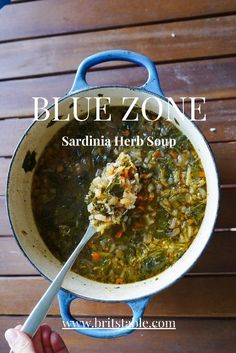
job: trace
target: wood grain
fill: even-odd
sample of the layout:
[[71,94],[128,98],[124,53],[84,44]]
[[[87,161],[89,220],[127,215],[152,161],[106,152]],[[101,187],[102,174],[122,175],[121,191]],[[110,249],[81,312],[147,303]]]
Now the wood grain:
[[235,255],[236,239],[236,232],[230,231],[232,232],[217,232],[213,234],[205,250],[196,263],[193,267],[189,272],[192,273],[217,273],[219,274],[225,272],[231,273],[236,272],[236,259]]
[[216,223],[216,228],[236,228],[236,220],[235,216],[236,202],[236,188],[228,188],[224,189],[221,189],[220,196],[219,210],[218,217]]
[[8,217],[7,212],[6,206],[6,202],[5,197],[0,197],[0,231],[1,235],[12,235],[12,232]]
[[[162,1],[144,0],[119,0],[118,2],[106,0],[102,2],[90,0],[84,0],[80,1],[76,0],[49,0],[45,1],[33,1],[5,7],[0,13],[0,41],[3,41],[28,37],[46,36],[71,32],[77,32],[127,26],[141,24],[201,16],[231,13],[236,10],[235,2],[222,0],[216,2],[214,5],[212,1],[198,1],[190,2],[186,0],[178,0],[178,7],[174,0]],[[11,22],[11,26],[7,25]]]
[[[187,96],[206,97],[206,100],[211,99],[220,99],[229,97],[236,98],[236,62],[235,58],[224,58],[222,59],[200,60],[198,61],[157,65],[161,85],[166,95],[173,97],[177,102],[183,96]],[[53,96],[63,97],[71,86],[74,78],[74,74],[63,74],[55,76],[49,76],[38,78],[6,81],[0,82],[0,103],[1,109],[0,114],[0,118],[13,118],[31,116],[33,113],[33,103],[32,96],[46,97],[51,104]],[[89,72],[87,76],[88,82],[92,85],[101,85],[101,84],[138,86],[143,84],[147,78],[147,74],[144,68],[138,67],[126,68],[115,68],[106,70]]]
[[[206,114],[206,121],[195,121],[196,125],[198,126],[208,142],[231,141],[236,139],[236,110],[235,99],[230,99],[228,100],[220,100],[206,101],[206,103],[201,105],[201,114],[196,114],[196,120],[200,120],[203,118],[203,114]],[[190,103],[185,106],[185,111],[188,116],[190,116],[191,108]],[[196,102],[196,107],[198,106]]]
[[[105,35],[99,35],[99,32],[93,32],[77,34],[73,34],[29,40],[25,40],[14,42],[1,44],[0,69],[0,79],[4,79],[43,75],[47,74],[68,72],[76,69],[81,60],[91,54],[103,50],[121,48],[137,51],[150,57],[153,61],[160,62],[184,60],[188,59],[227,55],[231,55],[236,53],[235,27],[236,23],[236,16],[219,17],[188,21],[141,26],[106,31]],[[103,67],[117,66],[117,61],[100,65]],[[175,32],[175,37],[170,35]]]
[[[161,292],[152,299],[145,312],[145,316],[152,316],[199,317],[236,317],[236,303],[235,299],[236,291],[236,285],[235,276],[225,276],[203,276],[185,277],[167,289]],[[44,292],[48,286],[48,282],[40,277],[0,277],[0,293],[1,297],[0,310],[0,315],[21,315],[28,314]],[[72,314],[85,316],[89,315],[106,316],[119,316],[130,315],[130,309],[124,304],[104,303],[87,301],[83,299],[78,299],[72,303]],[[58,305],[55,300],[48,314],[52,315],[59,314]]]
[[0,274],[5,276],[9,275],[13,276],[18,275],[37,275],[38,273],[31,264],[28,260],[23,254],[13,237],[1,237],[0,240]]
[[[155,353],[159,352],[166,353],[178,353],[182,352],[189,353],[200,353],[204,352],[213,353],[221,353],[225,351],[228,353],[235,353],[235,343],[236,319],[208,319],[176,318],[176,330],[169,331],[159,330],[147,330],[137,331],[128,336],[122,337],[116,340],[102,339],[96,339],[88,337],[84,335],[77,334],[72,331],[63,331],[61,319],[56,317],[50,317],[44,321],[62,336],[68,348],[70,353],[76,353],[81,352],[86,353],[111,352],[115,353],[130,352],[131,346],[133,352],[140,353],[146,352],[151,353]],[[6,329],[23,323],[26,317],[13,316],[9,317],[0,317],[0,334],[2,338],[0,341],[0,348],[1,352],[5,352],[9,351],[9,347],[3,337],[3,335]],[[156,320],[165,319],[157,315]],[[151,326],[151,320],[145,317],[145,318]],[[87,317],[88,321],[93,318]],[[168,319],[173,320],[173,318]]]
[[210,145],[216,160],[216,164],[219,172],[220,182],[223,184],[236,184],[236,163],[233,162],[236,160],[236,140],[235,142],[221,143],[215,143]]
[[[203,130],[203,123],[198,123],[198,125],[201,129],[205,136],[207,140],[211,142],[224,141],[231,141],[236,139],[236,110],[234,109],[235,105],[235,100],[228,100],[226,101],[221,100],[217,101],[207,102],[205,106],[205,110],[207,117],[206,123]],[[216,128],[212,133],[211,128]]]
[[10,158],[0,158],[0,196],[6,194],[6,183],[8,171],[10,163]]
[[[236,258],[234,255],[236,244],[236,232],[218,232],[213,234],[209,243],[206,249],[194,266],[190,269],[189,274],[213,274],[236,273]],[[5,276],[9,275],[13,276],[18,275],[24,276],[25,275],[37,275],[38,273],[21,251],[13,237],[0,237],[0,276]],[[227,254],[227,256],[222,256],[222,254]]]
[[16,147],[21,138],[24,134],[27,128],[31,125],[33,120],[31,119],[5,119],[0,121],[1,140],[0,141],[0,156],[10,156],[13,154]]

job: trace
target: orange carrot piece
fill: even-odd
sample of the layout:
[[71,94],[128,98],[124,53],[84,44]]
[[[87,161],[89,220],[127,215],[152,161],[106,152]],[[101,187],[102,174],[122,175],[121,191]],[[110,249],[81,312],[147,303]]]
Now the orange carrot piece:
[[92,261],[97,262],[101,259],[101,256],[99,252],[93,252],[91,255]]
[[115,237],[118,239],[122,237],[124,233],[125,232],[121,230],[119,231],[115,234]]
[[170,153],[173,158],[176,158],[178,155],[179,154],[175,151],[171,151]]
[[154,159],[155,158],[159,158],[161,155],[161,154],[160,150],[156,150],[153,154]]
[[204,177],[205,175],[204,171],[199,171],[198,174],[199,177]]
[[124,177],[127,179],[129,176],[129,171],[130,170],[126,169],[124,171]]
[[125,283],[124,279],[122,278],[117,278],[116,280],[116,284],[121,284]]

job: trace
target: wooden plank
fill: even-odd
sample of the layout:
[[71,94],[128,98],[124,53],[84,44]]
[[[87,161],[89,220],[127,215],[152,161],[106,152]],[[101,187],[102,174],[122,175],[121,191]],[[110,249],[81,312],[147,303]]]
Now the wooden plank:
[[[196,117],[196,119],[201,119],[205,111],[206,114],[206,121],[202,122],[196,122],[198,126],[206,138],[209,142],[226,141],[231,141],[236,139],[236,111],[235,100],[234,99],[230,100],[207,101],[205,105],[202,105],[202,114]],[[190,104],[186,111],[188,115],[190,111]]]
[[[213,274],[236,273],[236,257],[234,256],[236,245],[236,232],[218,232],[213,234],[208,246],[196,264],[190,269],[189,274]],[[24,256],[13,237],[0,237],[0,276],[13,275],[37,275],[38,273],[31,264]],[[227,256],[222,256],[222,254],[227,254]]]
[[[190,353],[200,353],[204,352],[213,353],[221,353],[225,351],[228,353],[235,353],[235,341],[236,319],[203,319],[180,318],[176,319],[176,330],[139,330],[128,336],[122,337],[117,340],[109,339],[96,339],[88,337],[84,335],[79,335],[72,331],[63,331],[61,319],[48,317],[45,321],[49,325],[62,336],[67,346],[70,353],[78,353],[78,346],[80,351],[84,353],[111,352],[116,353],[125,352],[129,352],[131,347],[133,352],[140,353],[146,352],[151,353],[161,352],[164,353],[177,353],[181,352]],[[12,317],[0,317],[0,333],[2,338],[6,329],[23,323],[26,317],[10,316]],[[0,348],[1,352],[6,352],[10,350],[3,337],[0,342]],[[145,317],[148,325],[152,325],[151,320]],[[94,318],[87,317],[88,322]],[[163,320],[159,316],[155,320]],[[107,319],[107,316],[102,319]]]
[[[185,277],[164,291],[161,292],[152,299],[145,312],[145,316],[154,316],[158,315],[163,316],[188,317],[236,317],[236,303],[235,299],[236,291],[236,283],[235,276],[195,276],[193,277]],[[48,285],[47,281],[40,277],[0,277],[0,292],[1,296],[0,311],[0,315],[21,315],[28,314],[46,289]],[[104,315],[113,316],[119,316],[130,315],[130,309],[124,304],[119,304],[94,302],[78,299],[72,303],[72,311],[74,315],[93,316],[93,315],[100,316]],[[50,316],[59,314],[58,305],[55,300],[49,312]]]
[[216,160],[217,167],[219,171],[220,178],[220,182],[223,184],[236,184],[236,163],[232,162],[236,160],[236,142],[229,142],[227,143],[214,143],[210,145]]
[[236,202],[236,188],[228,188],[224,189],[221,189],[220,198],[220,204],[218,217],[216,223],[216,228],[236,228],[236,220],[235,216]]
[[8,217],[6,208],[6,204],[5,197],[0,197],[0,234],[5,236],[6,235],[12,235],[12,232]]
[[28,260],[23,254],[13,237],[1,237],[0,240],[0,275],[5,275],[3,276],[10,275],[34,275],[38,274],[38,273],[31,264]]
[[10,159],[8,158],[0,158],[0,196],[4,195],[6,192],[6,180],[9,167],[10,163]]
[[236,259],[235,255],[236,241],[236,232],[230,231],[232,232],[227,232],[215,232],[212,236],[206,248],[194,266],[190,269],[189,274],[198,273],[219,273],[217,274],[229,272],[236,273]]
[[[235,32],[236,16],[225,16],[205,19],[140,26],[106,31],[104,37],[95,32],[57,36],[32,40],[28,40],[6,43],[1,44],[0,71],[0,79],[13,78],[67,72],[75,70],[82,59],[91,54],[108,48],[115,49],[118,47],[141,52],[157,62],[173,61],[235,54],[236,50]],[[117,62],[102,64],[102,67],[113,66],[117,66]],[[175,32],[175,36],[170,35]]]
[[[230,97],[236,97],[236,88],[235,84],[236,76],[236,62],[235,58],[225,58],[221,59],[202,60],[191,62],[163,64],[157,66],[162,87],[167,96],[172,96],[175,100],[179,100],[181,96],[190,96],[200,97],[205,96],[207,100],[214,98],[220,99]],[[32,96],[46,97],[51,104],[53,96],[63,97],[72,85],[74,74],[64,74],[62,75],[44,77],[40,78],[16,80],[0,82],[0,103],[1,109],[0,114],[0,118],[13,118],[28,116],[33,115],[33,103]],[[138,67],[128,68],[116,68],[108,70],[94,71],[88,73],[87,78],[91,85],[100,85],[102,84],[139,86],[145,82],[147,75],[145,69]]]
[[222,13],[231,13],[236,10],[234,2],[227,0],[221,0],[214,4],[210,1],[190,2],[186,0],[179,0],[177,7],[174,0],[164,1],[148,0],[144,2],[141,0],[129,0],[129,3],[125,0],[120,0],[117,2],[106,0],[98,2],[91,0],[84,0],[80,1],[76,0],[49,0],[45,1],[27,2],[19,5],[7,6],[0,12],[0,41],[3,41],[28,37],[45,36],[70,32],[77,32],[141,24],[201,16],[214,15]]
[[[3,143],[0,142],[0,155],[3,156],[9,156],[13,154],[17,144],[25,132],[28,127],[32,124],[32,119],[8,119],[6,120],[1,120],[0,122],[1,140]],[[5,144],[5,147],[3,147],[3,144]]]

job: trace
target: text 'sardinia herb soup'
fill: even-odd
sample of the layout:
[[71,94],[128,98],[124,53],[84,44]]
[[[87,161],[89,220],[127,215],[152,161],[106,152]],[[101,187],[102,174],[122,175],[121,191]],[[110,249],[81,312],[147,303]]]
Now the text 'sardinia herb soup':
[[[206,204],[206,179],[200,159],[188,138],[170,122],[162,118],[154,122],[145,121],[139,122],[121,122],[125,107],[111,107],[113,120],[97,124],[93,122],[81,123],[74,121],[68,123],[58,131],[43,151],[34,174],[32,186],[32,201],[34,217],[41,236],[49,249],[61,263],[66,261],[82,237],[89,223],[89,214],[85,200],[93,179],[101,174],[107,164],[115,161],[121,152],[128,155],[137,170],[141,187],[137,195],[134,208],[128,210],[120,222],[98,233],[88,242],[75,263],[72,270],[80,275],[99,282],[120,284],[140,281],[158,274],[172,265],[184,254],[197,234],[203,218]],[[174,139],[177,143],[172,147],[145,143],[141,146],[128,146],[115,144],[115,139],[123,137],[131,139],[137,137],[144,141],[159,139]],[[81,139],[88,137],[109,139],[111,144],[100,146],[78,146],[71,144],[63,146],[62,140]],[[120,179],[110,192],[117,199],[122,197]],[[103,214],[102,206],[98,213]]]

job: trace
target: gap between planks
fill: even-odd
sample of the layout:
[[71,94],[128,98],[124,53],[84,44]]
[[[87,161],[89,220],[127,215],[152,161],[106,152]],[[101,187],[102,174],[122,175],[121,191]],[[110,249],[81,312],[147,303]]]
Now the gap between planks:
[[[3,40],[0,39],[0,44],[11,43],[41,39],[59,37],[68,35],[83,34],[91,33],[98,34],[102,33],[106,34],[106,31],[113,30],[117,30],[125,28],[129,29],[130,28],[134,28],[142,26],[143,27],[153,25],[165,24],[191,21],[207,19],[219,18],[225,17],[232,16],[236,15],[236,11],[228,11],[230,12],[212,14],[210,15],[203,15],[195,16],[183,17],[157,21],[143,22],[136,22],[132,24],[120,25],[112,25],[108,27],[90,28],[83,30],[75,30],[55,33],[38,35],[26,36],[22,37]],[[38,1],[40,0],[35,0]]]
[[[225,59],[203,60],[196,62],[177,63],[158,65],[158,71],[162,88],[167,95],[178,101],[180,96],[188,96],[190,91],[192,96],[205,96],[207,101],[213,99],[236,98],[236,92],[235,82],[236,78],[236,62],[233,57]],[[0,82],[0,103],[1,109],[0,118],[23,117],[32,116],[33,108],[32,96],[42,96],[47,98],[51,104],[53,96],[64,96],[72,84],[74,77],[72,74],[60,74],[31,79],[29,78],[20,80]],[[86,77],[90,86],[103,85],[117,85],[140,86],[147,80],[147,73],[145,69],[139,66],[119,69],[112,69],[96,70],[89,72]],[[20,99],[17,99],[20,91],[21,93]]]
[[[152,316],[158,315],[163,316],[178,316],[221,317],[236,317],[236,303],[234,299],[236,294],[236,285],[235,276],[193,276],[195,277],[185,276],[180,280],[161,292],[153,298],[147,308],[145,315]],[[44,292],[50,283],[43,278],[34,276],[35,277],[0,278],[0,290],[1,296],[0,313],[5,314],[20,314],[29,313],[37,300]],[[87,315],[105,315],[103,314],[123,316],[130,313],[126,305],[117,303],[112,303],[90,302],[84,299],[78,299],[72,303],[72,311],[74,314]],[[58,314],[58,305],[55,300],[49,314]]]
[[[129,48],[129,50],[139,51],[142,47],[142,53],[150,57],[153,61],[164,62],[170,62],[189,59],[212,57],[219,57],[227,55],[234,55],[236,51],[232,34],[235,26],[236,16],[228,16],[199,20],[137,27],[106,31],[106,36],[99,41],[94,33],[88,33],[68,35],[10,43],[1,44],[0,72],[0,76],[2,80],[28,76],[33,76],[36,71],[38,75],[69,71],[76,69],[77,64],[85,57],[97,51],[104,50],[108,48],[113,49],[120,47]],[[114,62],[101,65],[107,67],[114,66]],[[170,34],[176,32],[176,37],[172,38]],[[41,56],[42,49],[46,55]],[[185,46],[185,50],[181,50],[181,46]],[[77,46],[74,45],[76,40]],[[24,49],[22,52],[22,45]],[[18,54],[20,50],[21,55]]]
[[[213,5],[211,1],[197,2],[193,2],[189,7],[189,2],[185,0],[179,0],[177,7],[174,0],[167,1],[153,1],[147,0],[144,5],[143,0],[129,0],[128,5],[126,0],[120,0],[118,3],[105,0],[96,3],[92,0],[81,1],[73,0],[64,1],[62,0],[49,0],[51,1],[24,3],[17,7],[17,17],[15,11],[15,6],[6,6],[4,10],[0,15],[0,38],[2,41],[18,39],[31,38],[46,36],[59,35],[65,33],[85,33],[85,32],[111,29],[153,24],[191,20],[203,18],[209,18],[217,16],[225,16],[233,14],[236,10],[236,6],[229,0],[222,1],[218,1]],[[11,22],[11,27],[9,28],[7,21]],[[8,31],[3,31],[8,25]],[[158,11],[161,5],[162,11]],[[42,18],[38,22],[38,17]]]

